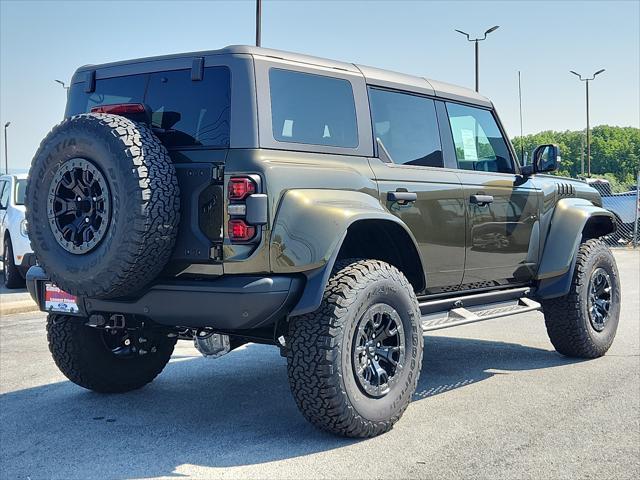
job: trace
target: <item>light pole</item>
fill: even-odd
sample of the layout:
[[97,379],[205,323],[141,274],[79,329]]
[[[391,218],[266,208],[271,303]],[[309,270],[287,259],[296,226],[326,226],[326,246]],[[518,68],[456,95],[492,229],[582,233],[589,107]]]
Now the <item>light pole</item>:
[[261,0],[256,0],[256,46],[259,47],[261,46]]
[[5,174],[8,174],[8,157],[7,136],[7,128],[10,126],[11,122],[6,122],[4,126],[4,133],[5,153]]
[[56,79],[53,81],[61,85],[62,87],[63,88],[68,91],[69,90],[69,86],[66,85],[65,82],[64,82],[60,80]]
[[486,30],[482,38],[471,39],[469,34],[463,31],[455,29],[455,31],[461,34],[466,36],[467,40],[475,43],[475,88],[476,92],[479,92],[479,42],[485,40],[488,34],[498,29],[500,27],[496,25]]
[[581,81],[585,82],[586,90],[585,88],[586,96],[586,125],[587,147],[587,177],[590,178],[591,176],[591,156],[590,152],[591,140],[590,131],[589,96],[589,82],[595,79],[595,77],[605,71],[605,69],[601,69],[594,73],[591,78],[583,78],[581,75],[574,71],[569,71],[578,77]]

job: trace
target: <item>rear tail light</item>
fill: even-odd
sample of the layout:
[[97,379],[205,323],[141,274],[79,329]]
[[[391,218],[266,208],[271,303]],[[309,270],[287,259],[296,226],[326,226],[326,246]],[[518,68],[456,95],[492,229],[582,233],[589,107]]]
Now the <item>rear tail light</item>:
[[94,107],[90,111],[93,113],[101,113],[118,115],[135,114],[145,113],[145,107],[143,104],[133,103],[121,103],[123,104],[118,104],[102,105]]
[[228,221],[228,232],[230,240],[236,242],[246,242],[250,240],[255,236],[256,230],[255,226],[248,225],[244,220],[240,219],[233,219]]
[[256,192],[256,184],[251,178],[245,177],[232,177],[228,183],[228,196],[229,200],[235,201],[239,201],[244,200],[248,196]]

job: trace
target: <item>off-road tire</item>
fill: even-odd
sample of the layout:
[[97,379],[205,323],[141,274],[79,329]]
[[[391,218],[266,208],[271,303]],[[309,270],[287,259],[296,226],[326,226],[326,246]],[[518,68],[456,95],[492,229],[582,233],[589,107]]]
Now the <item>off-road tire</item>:
[[[322,304],[315,312],[291,319],[287,342],[287,359],[289,384],[298,407],[306,419],[316,426],[332,433],[349,437],[372,437],[390,430],[403,414],[415,391],[422,364],[423,342],[418,303],[412,287],[404,275],[393,266],[377,260],[347,260],[338,262],[324,292]],[[404,330],[406,361],[395,388],[382,398],[368,397],[357,383],[351,361],[351,350],[356,326],[369,306],[381,302],[391,304],[400,316]]]
[[177,339],[159,335],[154,336],[155,351],[136,358],[118,358],[106,346],[102,338],[103,330],[86,326],[86,318],[50,314],[47,319],[47,337],[50,351],[56,364],[63,374],[72,382],[87,389],[102,393],[120,393],[135,390],[152,381],[163,369],[170,359]]
[[[599,239],[590,239],[580,245],[577,255],[575,268],[569,293],[565,296],[542,301],[546,327],[549,337],[556,350],[565,356],[583,358],[595,358],[603,356],[612,344],[616,333],[619,319],[621,295],[618,270],[612,254],[608,247]],[[589,319],[588,304],[589,284],[592,273],[598,268],[602,268],[608,273],[612,282],[611,303],[608,320],[603,330],[599,332],[593,327]]]
[[7,289],[12,289],[23,288],[25,285],[25,279],[21,274],[14,261],[14,257],[11,240],[9,236],[7,236],[4,241],[3,252],[3,264],[4,284]]
[[[117,115],[90,113],[68,118],[53,129],[41,144],[33,160],[26,192],[27,216],[32,247],[40,264],[55,283],[70,294],[101,298],[113,298],[134,293],[156,278],[168,262],[174,246],[179,224],[179,187],[174,167],[166,149],[148,126]],[[94,247],[83,253],[71,253],[61,246],[49,223],[48,212],[51,208],[48,199],[51,186],[57,173],[67,161],[76,158],[87,160],[102,173],[110,194],[110,219],[102,240]]]

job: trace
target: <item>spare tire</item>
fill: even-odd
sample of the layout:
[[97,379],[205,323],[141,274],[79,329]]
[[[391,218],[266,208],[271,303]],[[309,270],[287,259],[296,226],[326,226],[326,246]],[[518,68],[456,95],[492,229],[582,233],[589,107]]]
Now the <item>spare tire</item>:
[[167,263],[174,247],[179,221],[179,190],[175,169],[166,149],[148,126],[117,115],[92,113],[68,118],[54,128],[42,142],[32,162],[26,194],[27,216],[32,248],[40,264],[59,287],[72,294],[100,298],[115,298],[129,295],[142,288],[158,276]]

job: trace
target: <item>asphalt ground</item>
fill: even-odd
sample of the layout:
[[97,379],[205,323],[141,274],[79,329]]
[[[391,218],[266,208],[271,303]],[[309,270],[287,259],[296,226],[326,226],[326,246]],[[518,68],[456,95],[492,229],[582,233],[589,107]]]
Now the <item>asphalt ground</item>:
[[47,350],[43,313],[4,314],[0,321],[0,479],[65,479],[179,477],[208,478],[506,478],[511,479],[640,478],[640,361],[639,298],[640,251],[615,251],[623,288],[622,314],[616,340],[605,358],[587,361],[565,358],[554,352],[545,331],[542,315],[537,312],[450,329],[426,335],[422,373],[414,400],[392,432],[370,440],[343,439],[317,431],[301,417],[288,390],[285,361],[274,347],[249,344],[216,361],[202,358],[188,342],[180,342],[168,367],[152,384],[136,392],[119,395],[97,395],[68,382],[57,369]]

